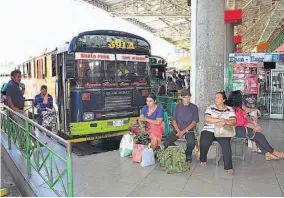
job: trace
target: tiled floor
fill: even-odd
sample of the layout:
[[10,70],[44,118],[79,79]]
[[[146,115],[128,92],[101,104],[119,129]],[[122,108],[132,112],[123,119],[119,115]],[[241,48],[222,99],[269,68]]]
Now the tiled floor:
[[7,188],[8,192],[9,193],[5,196],[8,197],[22,197],[17,187],[16,186],[14,181],[11,175],[3,161],[2,157],[1,160],[1,189],[6,188]]
[[[120,158],[118,151],[113,151],[105,153],[81,157],[73,155],[74,189],[76,196],[172,196],[234,196],[275,196],[279,197],[284,195],[284,159],[277,161],[265,161],[264,156],[250,153],[252,152],[246,150],[246,160],[234,159],[234,163],[235,175],[233,176],[227,174],[224,170],[222,160],[218,167],[215,166],[213,159],[208,161],[207,167],[202,167],[195,160],[191,165],[190,170],[184,173],[174,174],[168,175],[157,166],[146,167],[142,168],[139,164],[133,162],[128,158]],[[277,150],[284,151],[284,121],[266,120],[262,120],[261,124],[263,128],[263,132],[266,136],[270,144]],[[42,182],[38,177],[34,176],[33,181],[34,185],[42,196],[53,196],[48,189],[47,185]],[[61,185],[54,187],[61,192],[62,190]]]

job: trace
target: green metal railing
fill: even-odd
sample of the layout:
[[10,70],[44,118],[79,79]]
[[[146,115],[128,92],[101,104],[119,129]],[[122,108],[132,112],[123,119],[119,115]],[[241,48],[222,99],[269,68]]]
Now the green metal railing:
[[172,97],[164,96],[157,96],[157,104],[161,105],[167,113],[169,117],[172,117],[173,115],[174,109],[176,105],[176,104],[181,103],[181,98]]
[[[11,149],[13,144],[15,145],[26,159],[27,174],[31,176],[32,172],[32,168],[39,174],[46,184],[57,196],[72,197],[74,196],[73,183],[72,158],[72,150],[71,143],[54,134],[36,123],[22,114],[14,111],[7,106],[3,105],[6,109],[0,111],[1,121],[1,131],[7,134],[8,138],[8,148]],[[60,144],[64,145],[66,149],[66,153],[60,153],[55,151],[47,145],[37,137],[35,128],[38,132],[43,133],[49,136]]]

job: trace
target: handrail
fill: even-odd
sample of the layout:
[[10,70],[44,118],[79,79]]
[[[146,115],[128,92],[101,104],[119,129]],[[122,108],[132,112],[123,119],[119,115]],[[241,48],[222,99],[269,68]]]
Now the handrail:
[[[0,110],[1,122],[1,131],[5,132],[8,136],[8,147],[10,151],[12,148],[12,142],[14,142],[15,147],[19,149],[19,150],[26,159],[27,173],[30,177],[32,173],[31,168],[33,167],[35,171],[40,175],[47,185],[57,196],[63,196],[74,197],[73,181],[72,160],[72,148],[71,143],[56,135],[27,117],[20,113],[16,112],[4,104],[3,106],[5,110]],[[39,139],[35,133],[32,129],[33,127],[37,128],[41,132],[49,136],[58,142],[66,147],[66,157],[64,152],[64,157],[56,152],[51,148]],[[59,186],[57,185],[61,184],[62,189],[58,190]],[[61,167],[58,167],[58,163],[65,166]],[[45,148],[42,151],[41,147]],[[67,188],[64,186],[67,185]]]
[[157,104],[161,105],[167,113],[170,118],[173,116],[174,109],[176,104],[182,99],[180,98],[171,97],[165,96],[157,96]]
[[28,122],[28,123],[33,125],[41,131],[58,141],[60,143],[64,145],[65,146],[66,146],[67,151],[70,151],[70,153],[72,149],[71,148],[71,143],[64,139],[56,135],[40,125],[27,117],[17,112],[16,112],[9,107],[5,105],[2,106],[6,107],[4,108],[8,110],[19,117]]

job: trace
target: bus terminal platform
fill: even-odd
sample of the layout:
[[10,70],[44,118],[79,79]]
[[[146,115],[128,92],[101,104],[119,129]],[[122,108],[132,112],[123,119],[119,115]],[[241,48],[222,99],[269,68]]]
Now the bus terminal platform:
[[[118,150],[85,156],[72,155],[73,167],[73,176],[74,196],[117,196],[121,197],[130,196],[136,197],[159,196],[169,196],[173,197],[178,196],[186,197],[197,196],[269,196],[280,197],[284,196],[284,160],[272,161],[266,161],[264,155],[253,153],[248,149],[245,150],[245,160],[233,158],[235,175],[229,175],[223,168],[222,159],[217,167],[214,162],[214,146],[211,146],[206,167],[201,167],[194,156],[193,161],[190,166],[190,170],[184,173],[170,174],[166,174],[157,164],[149,167],[142,167],[138,164],[133,162],[130,157],[120,158]],[[37,196],[64,196],[64,190],[62,185],[58,183],[54,186],[55,194],[33,168],[31,176],[27,176],[25,159],[19,150],[13,144],[11,150],[8,149],[8,142],[7,135],[2,132],[1,137],[2,146],[13,161],[31,188]],[[261,125],[263,128],[263,132],[273,147],[278,150],[284,150],[284,125],[283,121],[271,120],[261,120]],[[55,141],[40,133],[39,138],[43,141],[47,142],[49,147],[54,149],[58,153],[64,155],[66,149]],[[53,177],[56,178],[56,168],[63,169],[61,163],[58,163],[53,172]],[[67,179],[63,176],[62,181],[66,186]],[[44,175],[46,169],[42,168],[40,172]],[[52,166],[52,164],[47,162],[47,166]],[[45,148],[41,148],[43,154]]]

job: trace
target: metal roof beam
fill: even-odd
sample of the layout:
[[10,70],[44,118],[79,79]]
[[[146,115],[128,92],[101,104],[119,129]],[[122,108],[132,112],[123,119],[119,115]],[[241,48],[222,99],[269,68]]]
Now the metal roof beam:
[[255,23],[249,28],[247,29],[243,35],[244,39],[243,40],[243,48],[245,52],[247,52],[253,49],[257,44],[260,37],[260,35],[265,27],[265,26],[269,19],[269,17],[271,13],[275,8],[276,7],[272,7],[269,12],[268,12],[265,14]]
[[179,15],[169,13],[164,14],[158,13],[139,13],[139,14],[131,12],[124,13],[118,12],[109,12],[113,15],[119,18],[123,18],[122,19],[131,17],[132,18],[136,18],[151,17],[168,18],[189,18],[191,17],[187,15],[183,15],[179,14]]
[[141,22],[136,19],[132,18],[126,18],[123,20],[129,21],[127,22],[133,23],[133,24],[138,26],[148,31],[153,32],[155,31],[152,27],[148,26],[145,24]]
[[153,17],[166,18],[170,18],[168,17],[174,18],[181,17],[186,18],[190,17],[190,13],[189,6],[185,7],[183,1],[182,7],[180,2],[178,2],[174,4],[166,0],[155,0],[157,1],[149,0],[132,0],[132,2],[129,2],[115,5],[108,8],[108,11],[115,16],[123,18],[127,18],[131,17],[132,18],[149,16]]
[[106,11],[108,11],[108,5],[105,4],[99,0],[81,0],[83,1],[97,7],[102,9]]
[[259,42],[267,42],[281,21],[283,20],[284,16],[284,0],[278,2],[277,3],[276,7],[271,16],[268,23],[267,23],[266,27],[263,31],[259,40]]

